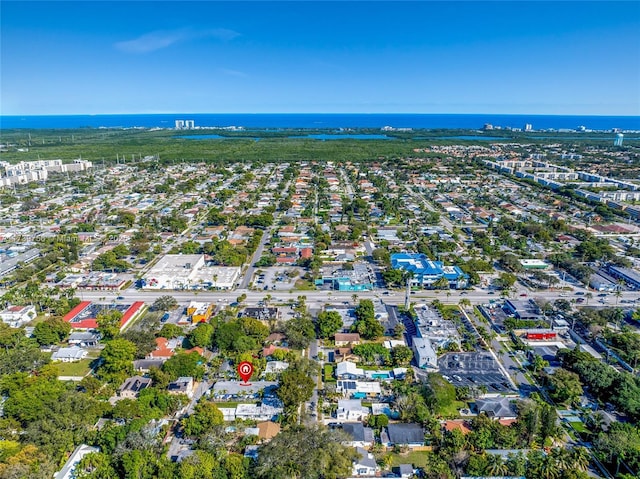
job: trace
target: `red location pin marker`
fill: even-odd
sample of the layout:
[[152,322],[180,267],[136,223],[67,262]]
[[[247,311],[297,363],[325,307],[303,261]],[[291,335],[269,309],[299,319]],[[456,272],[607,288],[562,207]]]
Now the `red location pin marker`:
[[254,369],[252,363],[244,361],[238,364],[237,369],[238,373],[242,379],[244,384],[240,385],[249,385],[247,381],[251,378]]

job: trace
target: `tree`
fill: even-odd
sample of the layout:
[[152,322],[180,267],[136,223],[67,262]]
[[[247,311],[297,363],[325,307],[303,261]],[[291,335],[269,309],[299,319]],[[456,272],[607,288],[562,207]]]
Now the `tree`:
[[377,415],[370,415],[367,420],[367,426],[380,430],[382,428],[387,426],[389,422],[387,415],[383,414],[379,414]]
[[316,322],[319,337],[324,339],[332,337],[343,325],[342,319],[340,315],[337,311],[326,311],[318,314],[317,324]]
[[151,308],[152,311],[167,311],[176,309],[178,307],[178,303],[176,299],[172,296],[166,295],[168,296],[163,296],[156,299],[152,305]]
[[489,476],[506,476],[509,471],[508,466],[502,457],[502,456],[492,454],[488,454],[487,459],[486,474]]
[[34,327],[33,338],[41,345],[49,345],[56,344],[64,340],[70,334],[71,326],[61,318],[55,317],[39,323]]
[[140,330],[131,328],[121,335],[120,337],[134,343],[136,347],[136,358],[141,359],[145,357],[157,348],[155,333],[150,329]]
[[361,300],[355,311],[356,319],[352,326],[352,331],[358,332],[364,339],[373,340],[384,334],[384,328],[381,323],[375,319],[375,312],[373,302],[370,300]]
[[122,339],[114,339],[106,344],[100,355],[102,363],[98,371],[99,376],[108,380],[120,381],[133,372],[133,361],[135,357],[136,350],[136,346],[129,341]]
[[176,338],[182,336],[184,333],[183,329],[179,326],[169,323],[165,323],[161,329],[158,333],[158,337],[168,338],[166,339]]
[[501,273],[497,281],[498,286],[504,291],[510,290],[514,285],[517,280],[517,278],[514,274],[510,273]]
[[107,309],[109,310],[104,310],[97,314],[96,318],[96,322],[98,326],[98,330],[104,340],[110,340],[114,338],[119,334],[120,330],[123,313],[116,309]]
[[257,479],[335,479],[346,477],[351,474],[353,460],[357,457],[354,449],[342,444],[348,440],[344,433],[319,426],[306,427],[298,426],[283,431],[260,449],[257,463],[254,470]]
[[428,373],[428,388],[426,388],[425,393],[427,403],[433,411],[440,412],[447,409],[456,400],[456,394],[455,387],[447,381],[438,373]]
[[81,459],[74,471],[75,476],[79,479],[117,479],[119,476],[111,464],[109,455],[102,452],[97,452],[88,454]]
[[549,366],[549,362],[546,360],[541,356],[537,354],[533,356],[533,359],[530,364],[531,369],[536,373]]
[[284,331],[286,335],[290,346],[295,349],[305,349],[315,337],[315,326],[309,317],[306,314],[301,317],[296,319],[292,319],[286,322],[285,325]]
[[545,381],[551,398],[555,401],[562,403],[575,404],[583,393],[582,384],[578,375],[563,368],[559,368],[553,374],[546,377]]
[[298,407],[304,402],[309,400],[312,396],[315,385],[314,380],[308,375],[306,371],[302,369],[295,364],[293,364],[281,374],[279,386],[276,393],[283,403],[286,413],[293,416]]
[[193,377],[197,380],[201,379],[204,374],[204,368],[201,364],[203,361],[202,357],[196,351],[189,353],[183,352],[179,352],[167,360],[162,366],[162,370],[169,375],[172,380],[175,380],[180,377]]
[[372,251],[372,256],[374,260],[388,266],[391,262],[390,259],[390,255],[389,251],[385,248],[377,248]]
[[382,276],[385,282],[389,286],[397,286],[402,287],[404,279],[403,271],[399,269],[388,268],[382,272]]
[[193,414],[182,420],[182,424],[185,435],[192,437],[201,437],[208,432],[219,426],[224,424],[224,418],[222,413],[215,404],[207,401],[201,401],[195,406]]
[[213,325],[206,323],[200,323],[187,335],[187,339],[192,347],[204,347],[202,348],[210,347],[213,341],[214,329]]
[[408,366],[413,358],[413,351],[408,346],[400,345],[394,347],[391,352],[392,359],[395,366]]
[[448,279],[443,276],[439,278],[433,283],[433,287],[440,290],[445,289],[449,289],[449,283]]

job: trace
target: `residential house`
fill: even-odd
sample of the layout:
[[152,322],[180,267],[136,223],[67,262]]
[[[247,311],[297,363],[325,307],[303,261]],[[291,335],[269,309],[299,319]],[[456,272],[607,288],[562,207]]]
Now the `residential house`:
[[173,356],[177,347],[181,346],[183,338],[173,338],[170,340],[160,337],[155,339],[156,345],[156,349],[147,355],[147,359],[162,359],[166,360]]
[[374,433],[372,428],[366,427],[360,422],[354,423],[344,423],[342,426],[343,431],[350,437],[350,441],[347,443],[352,447],[370,448],[374,443]]
[[264,441],[268,441],[274,437],[280,432],[281,428],[280,424],[270,421],[264,421],[257,424],[258,433],[258,437]]
[[392,472],[394,473],[396,478],[403,479],[407,479],[412,478],[415,472],[413,466],[410,464],[401,464],[392,468]]
[[153,359],[149,359],[133,360],[134,371],[146,373],[150,371],[150,369],[154,367],[160,369],[162,365],[166,360],[166,358],[157,358]]
[[66,462],[62,469],[54,475],[54,479],[74,479],[76,476],[76,467],[85,456],[92,453],[100,452],[100,448],[92,447],[81,443],[74,451]]
[[265,373],[269,373],[276,374],[281,373],[286,370],[289,366],[289,363],[284,361],[267,361],[265,369]]
[[87,356],[88,352],[84,349],[76,346],[68,348],[61,348],[52,354],[51,359],[54,362],[66,362],[66,363],[79,361],[83,359]]
[[483,412],[489,417],[495,419],[517,419],[517,412],[511,398],[503,397],[496,397],[498,398],[481,399],[477,399],[475,403],[475,408],[478,414],[483,413]]
[[336,370],[335,374],[337,379],[351,379],[353,380],[363,378],[365,377],[365,373],[363,369],[357,367],[355,363],[348,361],[344,361],[336,364]]
[[455,430],[459,430],[463,435],[466,435],[473,431],[467,426],[467,421],[463,420],[448,420],[443,423],[443,427],[445,431],[451,432]]
[[336,347],[347,346],[352,345],[350,346],[361,344],[361,339],[359,333],[336,333],[334,337]]
[[71,333],[68,339],[68,344],[73,346],[86,347],[96,347],[99,342],[99,334],[94,332],[86,331],[79,331]]
[[176,395],[180,394],[184,394],[191,398],[193,397],[194,389],[194,381],[193,377],[180,377],[175,381],[169,383],[168,388],[168,393]]
[[399,446],[405,446],[413,449],[421,447],[424,445],[424,430],[418,423],[391,423],[385,428],[381,434],[381,440],[382,444],[388,447]]
[[381,387],[379,382],[371,381],[340,380],[339,380],[336,383],[336,392],[341,394],[346,397],[351,396],[356,399],[362,399],[366,397],[378,397],[381,393]]
[[344,400],[338,400],[338,407],[336,413],[337,420],[343,422],[353,422],[360,421],[370,414],[368,408],[363,407],[360,399],[346,399]]
[[150,378],[146,378],[139,376],[134,376],[125,380],[122,385],[118,388],[118,392],[117,394],[119,398],[133,399],[137,398],[140,392],[151,385],[152,381]]
[[360,447],[356,447],[356,451],[359,457],[360,458],[354,459],[352,475],[356,477],[375,477],[378,470],[378,466],[376,461],[373,455],[366,450]]
[[236,407],[235,416],[237,419],[263,421],[275,421],[283,412],[283,407],[276,401],[266,401],[266,400],[258,404],[238,404]]

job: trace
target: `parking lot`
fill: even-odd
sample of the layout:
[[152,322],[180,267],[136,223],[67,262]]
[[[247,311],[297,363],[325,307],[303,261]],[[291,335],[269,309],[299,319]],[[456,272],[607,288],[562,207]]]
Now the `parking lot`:
[[296,279],[298,279],[302,271],[299,267],[290,266],[288,267],[266,267],[258,269],[254,275],[253,281],[253,285],[257,290],[274,291],[287,291],[294,288]]
[[451,353],[443,355],[438,362],[440,372],[449,382],[458,387],[476,387],[485,386],[487,389],[487,393],[503,393],[512,391],[509,381],[503,375],[500,371],[498,364],[489,353],[482,352],[478,353]]

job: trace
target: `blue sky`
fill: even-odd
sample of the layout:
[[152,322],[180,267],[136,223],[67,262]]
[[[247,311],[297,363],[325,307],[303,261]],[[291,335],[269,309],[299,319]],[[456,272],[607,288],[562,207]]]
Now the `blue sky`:
[[2,1],[0,5],[0,111],[2,115],[202,112],[237,113],[295,112],[470,113],[640,115],[640,2],[554,2],[462,1],[442,2],[80,2]]

